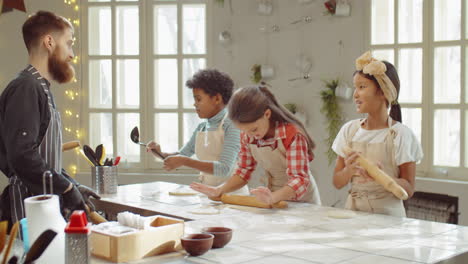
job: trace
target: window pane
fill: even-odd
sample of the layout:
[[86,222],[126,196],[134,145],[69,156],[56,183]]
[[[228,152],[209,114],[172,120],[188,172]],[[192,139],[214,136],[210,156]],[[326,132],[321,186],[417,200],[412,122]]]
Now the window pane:
[[112,108],[112,64],[111,60],[89,60],[89,103],[90,108]]
[[460,103],[460,75],[461,71],[460,56],[460,47],[441,47],[435,48],[434,57],[434,103]]
[[90,116],[89,138],[89,142],[90,146],[94,149],[98,144],[103,144],[106,150],[106,156],[110,157],[113,156],[113,143],[112,120],[112,113],[91,113]]
[[173,108],[177,107],[178,103],[178,82],[177,59],[159,59],[155,61],[154,65],[155,101],[155,108]]
[[399,43],[413,43],[422,41],[422,27],[423,5],[423,0],[399,0],[398,4],[399,6],[398,23],[399,21]]
[[[468,46],[466,47],[465,48],[465,76],[466,76],[468,76]],[[465,102],[468,103],[468,78],[466,77],[465,78]]]
[[[465,39],[468,39],[468,26],[465,26]],[[468,6],[465,2],[465,14],[468,14]],[[465,15],[465,25],[468,25],[468,16]]]
[[399,52],[399,67],[400,89],[399,102],[404,103],[422,103],[422,48],[415,48],[413,49],[401,49]]
[[163,5],[159,6],[154,6],[154,42],[154,54],[177,54],[177,39],[178,35],[177,12],[177,7],[174,5]]
[[89,7],[88,31],[89,33],[88,37],[89,55],[111,55],[112,45],[111,47],[112,42],[111,17],[111,7]]
[[421,141],[421,123],[422,117],[420,108],[402,108],[402,123],[410,128],[416,136],[418,139],[420,143]]
[[[198,70],[203,69],[206,67],[206,60],[204,59],[184,59],[183,62],[183,76],[184,86],[185,86],[186,81],[192,77]],[[192,89],[184,88],[183,91],[183,100],[184,108],[193,108],[194,101],[193,96]]]
[[184,113],[183,116],[184,127],[183,132],[184,144],[189,141],[192,135],[197,127],[201,122],[201,120],[196,113]]
[[461,0],[434,0],[434,40],[437,41],[452,40],[456,40],[460,39],[461,25]]
[[434,120],[434,166],[459,166],[460,160],[460,110],[455,110],[443,109],[441,110],[436,110]]
[[116,44],[117,54],[122,55],[139,55],[139,15],[138,6],[120,6],[116,8],[116,38],[117,42]]
[[465,167],[468,167],[468,111],[465,111]]
[[201,4],[196,5],[183,5],[183,52],[186,54],[202,54],[206,53],[206,36],[205,15],[205,5]]
[[394,0],[384,0],[386,1],[378,0],[372,0],[371,21],[371,33],[372,37],[371,44],[390,44],[394,43]]
[[179,133],[178,124],[178,114],[174,113],[156,113],[155,116],[155,137],[157,143],[161,144],[162,152],[175,152],[179,150],[178,137]]
[[130,134],[133,128],[140,125],[139,113],[118,113],[117,116],[117,155],[121,156],[122,161],[133,162],[140,162],[140,145],[136,144],[130,140]]
[[135,59],[130,59],[126,60],[117,60],[117,74],[116,78],[117,84],[117,108],[138,108],[139,106],[140,85],[139,84],[140,77],[139,68],[139,60]]
[[380,60],[385,60],[393,64],[394,64],[394,50],[392,49],[387,49],[383,50],[373,50],[372,53],[373,57]]

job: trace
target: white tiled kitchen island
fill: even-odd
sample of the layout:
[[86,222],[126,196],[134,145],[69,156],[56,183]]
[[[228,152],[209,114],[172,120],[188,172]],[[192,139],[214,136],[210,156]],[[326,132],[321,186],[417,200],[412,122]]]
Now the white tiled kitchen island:
[[[289,203],[288,209],[263,209],[228,205],[212,202],[202,195],[188,196],[169,196],[168,192],[181,186],[180,185],[166,182],[149,183],[120,186],[117,195],[104,195],[101,201],[97,203],[97,207],[111,213],[126,210],[149,215],[156,213],[185,219],[185,234],[200,232],[203,227],[214,226],[230,227],[234,230],[232,241],[222,249],[213,249],[198,257],[190,257],[183,251],[147,258],[129,263],[283,263],[287,264],[304,263],[346,263],[350,264],[375,263],[379,264],[434,263],[468,251],[468,227],[424,221],[407,218],[400,218],[374,214],[358,213],[354,217],[347,219],[330,218],[327,212],[339,209],[302,203]],[[208,211],[215,213],[208,215],[190,213],[194,211]],[[93,257],[92,263],[109,263]]]

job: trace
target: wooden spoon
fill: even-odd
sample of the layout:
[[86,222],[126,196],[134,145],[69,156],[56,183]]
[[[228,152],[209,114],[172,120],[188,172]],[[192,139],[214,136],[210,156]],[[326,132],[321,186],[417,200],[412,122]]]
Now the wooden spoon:
[[17,221],[13,226],[10,232],[9,239],[9,241],[5,252],[3,257],[2,264],[6,264],[8,257],[14,241],[15,241],[17,234],[19,226],[20,221]]
[[0,222],[0,253],[2,252],[5,245],[6,239],[6,235],[8,226],[8,222],[7,221],[4,221]]

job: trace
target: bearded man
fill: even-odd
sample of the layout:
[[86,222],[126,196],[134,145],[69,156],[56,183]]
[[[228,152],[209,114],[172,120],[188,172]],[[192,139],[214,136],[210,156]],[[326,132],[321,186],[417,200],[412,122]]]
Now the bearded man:
[[93,207],[89,197],[101,198],[90,189],[76,182],[62,169],[62,131],[60,114],[57,110],[50,86],[50,81],[65,83],[71,81],[74,76],[74,69],[71,63],[74,56],[73,49],[73,26],[69,21],[62,17],[46,11],[40,11],[27,19],[22,28],[23,37],[29,56],[29,64],[8,85],[0,96],[0,169],[8,178],[9,184],[4,190],[0,198],[1,220],[9,220],[9,226],[25,217],[24,198],[43,193],[43,174],[47,171],[52,172],[53,192],[60,197],[62,213],[67,217],[73,210],[85,210],[86,205]]

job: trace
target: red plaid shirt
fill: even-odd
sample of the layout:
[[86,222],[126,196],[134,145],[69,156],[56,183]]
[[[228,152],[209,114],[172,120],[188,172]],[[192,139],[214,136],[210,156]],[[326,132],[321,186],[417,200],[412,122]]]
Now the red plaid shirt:
[[270,138],[265,140],[261,139],[257,140],[253,137],[249,137],[246,133],[241,133],[241,146],[239,154],[237,168],[234,173],[249,182],[252,172],[255,170],[257,163],[252,154],[249,147],[249,144],[254,144],[260,147],[270,147],[274,149],[277,148],[278,140],[282,140],[286,150],[287,167],[286,172],[289,179],[287,185],[291,187],[296,193],[295,201],[301,199],[307,191],[310,184],[309,171],[309,163],[312,159],[308,152],[308,145],[306,137],[299,132],[293,124],[283,123],[278,123],[275,130],[275,134],[274,138]]

